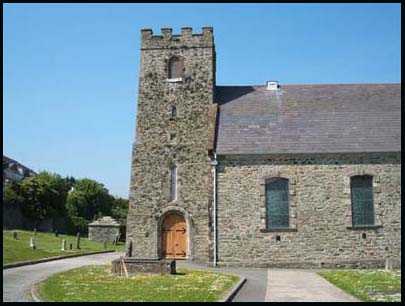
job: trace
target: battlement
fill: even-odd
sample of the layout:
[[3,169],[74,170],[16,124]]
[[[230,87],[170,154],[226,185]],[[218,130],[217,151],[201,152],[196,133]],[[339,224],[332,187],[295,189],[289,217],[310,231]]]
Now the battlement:
[[172,28],[161,28],[161,35],[153,35],[153,29],[141,29],[141,41],[142,39],[141,48],[143,50],[149,49],[180,48],[187,48],[210,47],[214,47],[213,27],[206,27],[202,27],[202,33],[196,34],[192,34],[192,27],[185,27],[181,28],[181,34],[173,35]]

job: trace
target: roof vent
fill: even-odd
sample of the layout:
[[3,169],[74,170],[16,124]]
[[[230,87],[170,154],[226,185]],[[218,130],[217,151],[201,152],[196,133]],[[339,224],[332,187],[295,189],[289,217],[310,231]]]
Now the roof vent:
[[267,90],[273,91],[278,90],[278,81],[268,81],[267,80],[266,85]]

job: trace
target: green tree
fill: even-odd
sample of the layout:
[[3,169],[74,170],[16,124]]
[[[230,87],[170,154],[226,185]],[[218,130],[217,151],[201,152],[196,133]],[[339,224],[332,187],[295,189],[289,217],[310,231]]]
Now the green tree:
[[22,212],[28,217],[37,221],[37,223],[46,218],[53,218],[64,214],[67,195],[69,188],[67,181],[57,174],[54,174],[43,171],[37,175],[26,179],[20,182],[19,194],[23,199]]
[[87,232],[87,225],[96,218],[107,215],[111,215],[111,209],[114,198],[110,195],[108,191],[104,186],[104,185],[93,180],[84,178],[84,179],[76,180],[73,186],[73,190],[69,192],[66,206],[70,222],[69,231],[70,233],[74,233],[78,231],[83,232]]
[[21,190],[20,184],[15,182],[11,182],[3,187],[3,205],[8,206],[12,206],[16,207],[19,206],[21,207],[24,201],[24,199],[22,195],[21,194]]
[[128,213],[129,200],[124,198],[116,197],[113,202],[112,209],[112,216],[120,225],[121,241],[125,242],[126,228],[127,215]]
[[112,217],[117,220],[120,224],[125,226],[128,212],[128,207],[129,203],[128,199],[121,198],[119,197],[115,197],[112,206]]

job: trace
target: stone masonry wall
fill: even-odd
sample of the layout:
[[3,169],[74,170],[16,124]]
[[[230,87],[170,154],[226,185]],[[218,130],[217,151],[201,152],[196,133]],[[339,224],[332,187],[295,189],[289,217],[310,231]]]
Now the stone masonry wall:
[[[220,265],[236,265],[262,267],[383,267],[386,259],[390,258],[395,266],[400,266],[401,250],[401,160],[400,153],[393,154],[371,154],[287,157],[271,157],[260,160],[221,159],[218,168],[218,259]],[[290,229],[286,231],[267,231],[265,223],[265,192],[264,179],[275,176],[289,178],[290,206]],[[376,226],[372,228],[353,229],[351,225],[350,200],[350,175],[369,174],[373,175],[374,200],[375,204]],[[281,241],[275,240],[278,235]]]
[[[214,83],[214,60],[215,54],[212,28],[203,28],[203,34],[192,34],[190,28],[184,28],[181,35],[171,35],[171,29],[162,29],[163,36],[153,36],[152,30],[142,30],[141,63],[138,102],[136,140],[133,147],[129,210],[127,222],[127,240],[131,239],[133,243],[133,257],[148,259],[154,259],[160,257],[160,224],[166,214],[175,211],[184,216],[188,224],[189,244],[188,257],[201,262],[207,262],[212,251],[210,208],[212,195],[210,159],[208,155],[208,112],[213,101]],[[181,80],[168,80],[168,62],[171,56],[178,56],[182,61],[183,75]],[[170,168],[174,162],[177,167],[177,199],[172,202],[170,198]],[[171,118],[172,105],[177,107],[177,118]],[[170,132],[176,132],[175,140],[169,139]]]
[[88,231],[89,229],[88,238],[90,240],[98,241],[102,242],[106,241],[111,243],[115,241],[117,235],[119,235],[119,227],[115,226],[89,226]]

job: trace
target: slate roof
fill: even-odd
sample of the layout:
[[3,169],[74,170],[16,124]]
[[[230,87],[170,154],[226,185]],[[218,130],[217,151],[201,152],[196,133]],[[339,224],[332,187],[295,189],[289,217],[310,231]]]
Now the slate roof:
[[109,216],[104,216],[88,224],[90,226],[95,226],[110,227],[110,226],[114,227],[118,227],[119,225],[119,224],[116,220]]
[[338,85],[281,85],[278,91],[268,91],[265,86],[216,86],[215,102],[219,107],[217,125],[216,150],[217,154],[265,154],[310,153],[377,152],[401,152],[401,84],[340,84]]

